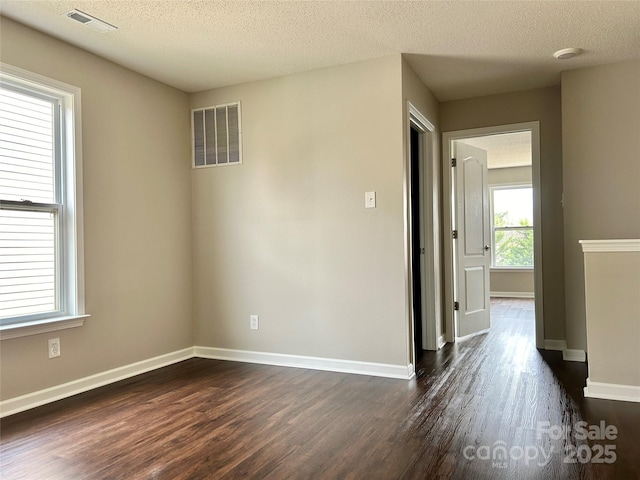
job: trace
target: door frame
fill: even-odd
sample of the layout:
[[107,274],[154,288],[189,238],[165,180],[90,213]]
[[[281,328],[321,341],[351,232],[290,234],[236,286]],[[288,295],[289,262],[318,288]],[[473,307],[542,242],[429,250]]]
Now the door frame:
[[[416,354],[414,344],[414,330],[412,282],[414,274],[421,274],[422,318],[422,349],[437,350],[445,343],[441,325],[442,312],[441,291],[440,213],[440,176],[438,155],[435,151],[436,144],[435,127],[411,102],[406,101],[404,183],[404,204],[405,272],[407,347],[411,363],[415,366]],[[411,147],[410,130],[413,126],[419,133],[420,203],[422,210],[422,224],[420,234],[421,248],[424,248],[425,254],[421,256],[421,272],[413,272],[411,242],[412,237],[411,206],[411,164],[410,151]]]
[[542,226],[540,164],[540,126],[538,121],[519,123],[446,132],[442,135],[443,200],[444,252],[445,338],[447,342],[455,342],[454,285],[454,252],[452,235],[453,227],[453,218],[452,214],[453,202],[453,179],[451,162],[452,142],[468,138],[526,131],[531,131],[533,205],[534,225],[534,280],[535,302],[535,339],[536,347],[540,349],[544,348],[544,313],[542,255]]
[[[409,191],[411,228],[410,233],[411,265],[412,269],[411,276],[412,312],[414,320],[412,324],[413,332],[415,364],[419,361],[421,352],[426,348],[426,315],[425,309],[426,292],[424,283],[426,276],[424,223],[425,218],[424,211],[424,168],[423,161],[424,134],[410,122],[409,137]],[[416,308],[417,304],[421,308]]]

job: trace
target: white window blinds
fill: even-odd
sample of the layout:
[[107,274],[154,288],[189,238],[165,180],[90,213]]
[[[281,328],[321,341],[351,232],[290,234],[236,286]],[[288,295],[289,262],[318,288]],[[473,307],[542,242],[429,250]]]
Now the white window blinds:
[[57,100],[3,86],[0,90],[0,232],[0,318],[26,316],[59,310],[59,293],[57,275],[59,256],[59,226],[61,210],[56,179],[60,172],[57,135],[59,119]]
[[4,200],[28,201],[46,203],[54,203],[55,126],[54,117],[56,105],[54,101],[41,99],[28,95],[2,88],[0,92],[0,148],[2,175],[0,179],[0,197]]

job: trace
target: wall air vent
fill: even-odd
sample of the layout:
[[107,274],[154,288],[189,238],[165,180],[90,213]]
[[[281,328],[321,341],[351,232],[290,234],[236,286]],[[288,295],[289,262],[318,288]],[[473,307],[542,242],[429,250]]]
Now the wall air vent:
[[196,109],[192,110],[193,168],[227,165],[238,165],[242,163],[242,137],[240,111],[240,101],[228,104]]
[[90,28],[101,33],[105,33],[117,29],[117,27],[76,9],[73,10],[64,14],[71,19],[77,21]]

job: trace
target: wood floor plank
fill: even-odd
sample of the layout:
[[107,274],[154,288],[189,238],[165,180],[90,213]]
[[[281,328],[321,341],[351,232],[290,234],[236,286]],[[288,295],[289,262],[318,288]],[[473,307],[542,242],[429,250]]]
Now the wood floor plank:
[[[408,381],[299,369],[200,359],[192,359],[3,419],[0,423],[0,476],[1,480],[232,479],[524,479],[640,479],[640,404],[583,398],[586,365],[562,360],[560,352],[539,351],[535,349],[533,300],[492,300],[492,331],[423,355],[416,380]],[[612,442],[618,459],[612,464],[565,463],[566,448],[582,446],[583,452],[605,442],[579,440],[573,431],[561,439],[538,434],[539,421],[561,428],[572,428],[581,420],[595,425],[602,421],[619,428],[618,438]],[[493,458],[502,446],[508,456]],[[549,452],[549,461],[544,462],[540,452]],[[537,458],[524,458],[525,450]],[[483,447],[492,458],[483,458]]]

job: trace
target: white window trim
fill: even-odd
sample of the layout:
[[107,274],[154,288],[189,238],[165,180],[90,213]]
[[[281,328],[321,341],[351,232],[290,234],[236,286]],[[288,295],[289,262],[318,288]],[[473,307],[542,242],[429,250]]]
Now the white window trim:
[[[505,183],[493,184],[489,186],[490,192],[490,208],[491,230],[491,261],[490,272],[534,272],[534,266],[495,266],[495,254],[496,250],[495,243],[494,207],[493,194],[495,190],[499,190],[523,188],[531,188],[533,192],[533,186],[531,182],[511,182]],[[526,230],[531,230],[533,235],[534,225],[524,227],[514,227],[508,228],[515,230],[519,229]],[[507,228],[500,228],[503,230],[507,230]]]
[[74,185],[75,189],[64,189],[66,214],[63,219],[66,236],[64,243],[64,259],[67,276],[64,280],[65,284],[65,311],[61,314],[50,317],[10,324],[0,326],[0,340],[14,338],[81,326],[89,315],[85,313],[83,211],[81,103],[81,89],[77,87],[0,62],[0,78],[16,83],[33,83],[40,89],[62,97],[61,104],[65,126],[65,133],[63,155],[65,184]]
[[89,317],[89,314],[83,314],[74,316],[57,317],[50,319],[25,322],[7,325],[0,327],[0,340],[5,340],[55,331],[72,328],[79,327],[84,324],[84,319]]

